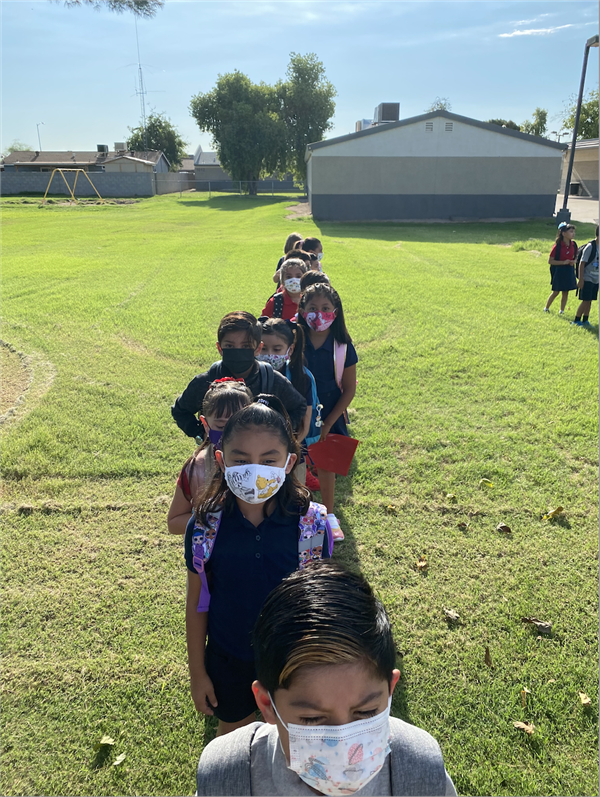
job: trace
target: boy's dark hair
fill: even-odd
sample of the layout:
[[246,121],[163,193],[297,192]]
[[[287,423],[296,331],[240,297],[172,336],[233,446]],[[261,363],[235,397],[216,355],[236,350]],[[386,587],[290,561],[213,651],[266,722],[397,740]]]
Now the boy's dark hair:
[[331,285],[320,281],[319,283],[311,285],[303,292],[299,303],[298,312],[298,324],[307,329],[308,326],[302,314],[312,298],[316,295],[326,296],[333,305],[336,310],[336,317],[330,328],[335,340],[339,343],[351,343],[352,341],[345,324],[343,309],[339,295]]
[[241,331],[247,331],[248,340],[254,343],[254,349],[261,343],[261,331],[262,327],[254,315],[244,311],[237,311],[226,314],[221,320],[217,332],[217,339],[220,344],[227,333]]
[[318,272],[311,270],[302,276],[301,281],[301,291],[305,291],[310,285],[321,283],[330,284],[329,278],[326,274],[322,272]]
[[307,667],[348,664],[363,662],[391,684],[396,656],[391,624],[384,608],[363,576],[350,572],[341,564],[328,560],[311,562],[285,579],[267,597],[254,629],[253,642],[257,679],[273,695],[277,689],[289,687],[300,670]]
[[303,361],[304,363],[304,349],[305,343],[303,329],[296,324],[293,324],[280,318],[270,318],[263,323],[263,341],[265,336],[276,335],[282,338],[287,343],[288,349],[293,343],[294,349],[289,364],[292,385],[301,395],[305,395],[306,391],[308,378],[304,372]]
[[299,268],[304,274],[310,268],[309,264],[298,258],[285,259],[281,266],[280,273],[280,281],[283,285],[284,275],[288,269],[293,268]]
[[292,250],[298,244],[302,242],[303,238],[302,234],[298,232],[291,232],[287,237],[284,247],[284,254],[286,254]]
[[[224,429],[220,445],[223,450],[236,432],[255,427],[270,431],[278,436],[290,454],[296,454],[296,462],[278,492],[265,503],[265,512],[273,501],[282,514],[291,515],[296,511],[303,514],[307,511],[311,495],[307,488],[301,485],[294,473],[299,460],[300,447],[294,435],[289,417],[280,399],[273,395],[259,394],[253,403],[235,412],[228,421]],[[207,514],[223,509],[226,515],[233,511],[236,502],[235,497],[228,488],[224,473],[219,467],[214,476],[198,499],[194,508],[197,517],[203,524],[207,524]]]
[[322,246],[321,241],[314,237],[305,238],[302,244],[302,250],[309,252],[315,252],[318,248]]
[[297,259],[301,260],[309,265],[312,261],[311,254],[300,249],[294,249],[287,253],[284,257],[284,263],[289,259]]

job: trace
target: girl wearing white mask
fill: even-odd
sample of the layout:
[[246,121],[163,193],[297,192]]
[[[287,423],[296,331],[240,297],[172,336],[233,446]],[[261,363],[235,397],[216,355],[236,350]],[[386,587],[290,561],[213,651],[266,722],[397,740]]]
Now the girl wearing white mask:
[[266,600],[253,633],[257,678],[252,688],[266,724],[257,722],[224,739],[212,741],[201,756],[197,772],[197,795],[354,795],[456,795],[456,791],[445,769],[439,745],[428,733],[390,715],[393,692],[401,673],[395,667],[395,648],[389,618],[364,578],[333,562],[315,562],[284,580]]
[[[211,513],[222,511],[218,532],[208,533],[206,543],[212,549],[204,572],[199,576],[197,553],[193,539],[195,518],[188,523],[185,538],[185,555],[188,572],[186,611],[187,645],[192,697],[198,711],[219,718],[218,736],[254,721],[256,706],[251,687],[255,677],[251,632],[262,605],[269,592],[299,566],[299,521],[309,508],[310,492],[297,481],[294,471],[300,450],[287,414],[277,397],[260,395],[254,403],[236,412],[225,425],[220,449],[215,452],[219,469],[195,506],[195,517],[205,525],[210,526]],[[210,605],[201,606],[203,582],[210,591]]]
[[300,259],[291,258],[284,261],[281,270],[281,289],[270,297],[262,311],[261,318],[268,317],[282,318],[286,320],[292,319],[296,316],[301,295],[300,281],[302,277],[309,269],[308,265]]

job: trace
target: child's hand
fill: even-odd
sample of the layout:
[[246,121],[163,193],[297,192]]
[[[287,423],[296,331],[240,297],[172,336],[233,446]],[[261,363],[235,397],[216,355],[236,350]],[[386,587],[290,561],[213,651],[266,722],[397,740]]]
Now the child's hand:
[[323,442],[325,440],[331,429],[331,426],[324,423],[323,423],[320,430],[320,435],[319,442]]
[[584,279],[579,279],[578,282],[577,287],[580,292],[583,289],[584,285]]
[[214,712],[211,707],[216,707],[218,704],[215,694],[212,682],[206,672],[201,675],[191,677],[190,688],[193,701],[197,711],[207,715],[212,716]]

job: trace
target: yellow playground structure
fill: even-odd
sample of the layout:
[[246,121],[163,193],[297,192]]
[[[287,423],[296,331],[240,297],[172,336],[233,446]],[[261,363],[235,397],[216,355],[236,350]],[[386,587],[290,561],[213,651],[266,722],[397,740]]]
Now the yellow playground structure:
[[[51,184],[55,174],[58,172],[63,179],[71,197],[72,201],[76,202],[75,192],[79,175],[79,174],[83,174],[90,184],[101,202],[102,204],[104,201],[94,185],[87,172],[82,169],[67,169],[55,168],[52,172],[42,202],[44,205]],[[64,174],[65,172],[75,172],[75,180],[72,190]]]

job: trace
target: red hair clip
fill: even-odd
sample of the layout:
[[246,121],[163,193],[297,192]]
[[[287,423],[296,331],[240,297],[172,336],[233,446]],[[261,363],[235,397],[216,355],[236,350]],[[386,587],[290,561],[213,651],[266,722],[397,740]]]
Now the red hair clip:
[[237,382],[245,384],[245,380],[242,378],[225,377],[215,380],[210,384],[209,389],[211,389],[217,385],[222,383],[233,382]]

